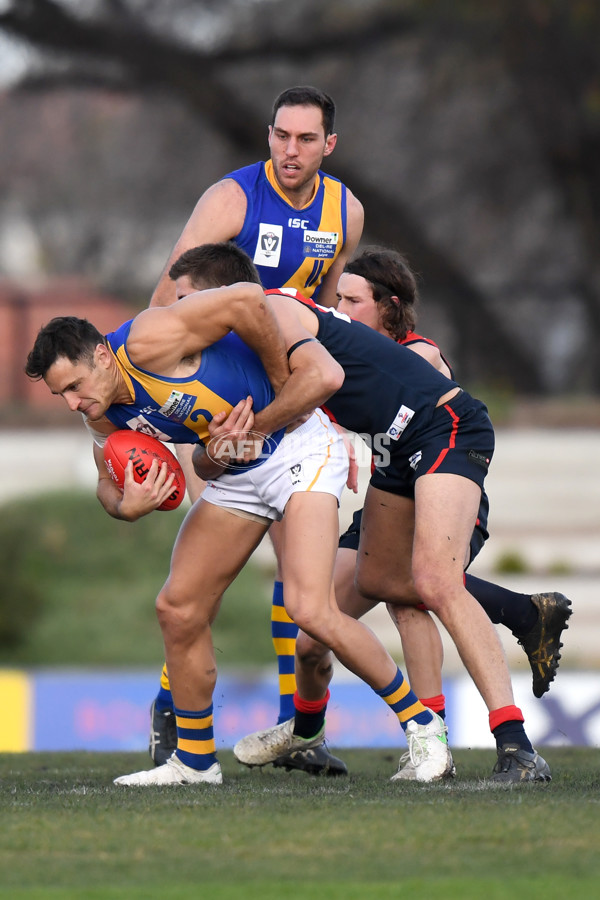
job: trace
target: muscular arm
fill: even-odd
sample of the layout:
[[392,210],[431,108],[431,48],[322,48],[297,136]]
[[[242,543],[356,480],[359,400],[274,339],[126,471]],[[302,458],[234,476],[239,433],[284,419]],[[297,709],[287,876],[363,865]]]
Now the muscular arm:
[[123,497],[123,492],[112,478],[105,464],[103,452],[103,443],[109,434],[117,429],[105,416],[92,424],[84,417],[84,424],[94,439],[93,448],[93,455],[98,473],[98,479],[96,492],[98,499],[108,514],[115,518],[121,518],[119,511],[120,504]]
[[276,392],[280,390],[289,375],[285,343],[276,318],[259,284],[240,283],[232,286],[190,294],[168,307],[147,309],[138,314],[131,328],[127,344],[128,353],[135,364],[161,375],[173,375],[183,358],[192,357],[233,330],[250,347],[257,353]]
[[98,499],[108,514],[115,518],[121,518],[119,511],[120,504],[123,497],[123,492],[113,480],[110,475],[104,461],[102,449],[94,442],[93,449],[94,460],[98,471],[98,480],[96,492]]
[[269,300],[280,327],[287,350],[299,341],[308,340],[292,352],[289,361],[291,374],[275,400],[261,411],[255,413],[254,430],[266,434],[286,426],[301,416],[312,411],[323,403],[342,386],[345,376],[342,368],[319,342],[313,339],[317,332],[317,321],[314,313],[290,297],[276,296]]
[[343,271],[346,263],[353,255],[361,239],[364,222],[364,213],[363,206],[347,188],[346,194],[347,210],[347,217],[346,240],[341,251],[323,279],[318,295],[318,303],[323,306],[332,307],[337,306],[337,286],[339,278]]
[[209,187],[199,199],[174,248],[164,268],[150,301],[150,307],[159,307],[168,306],[176,301],[175,285],[168,275],[171,266],[180,255],[187,250],[205,243],[213,243],[229,240],[237,236],[242,228],[246,212],[247,199],[240,186],[231,179],[224,179]]
[[[247,201],[244,192],[236,182],[230,179],[224,179],[209,187],[199,199],[193,211],[165,265],[150,301],[150,307],[162,307],[169,306],[177,301],[175,284],[169,277],[169,270],[177,258],[188,249],[207,243],[219,242],[234,238],[241,230],[245,218]],[[187,490],[192,503],[201,495],[205,483],[197,477],[192,462],[192,453],[190,445],[178,445],[176,450],[186,477]],[[274,371],[273,378],[279,377]]]

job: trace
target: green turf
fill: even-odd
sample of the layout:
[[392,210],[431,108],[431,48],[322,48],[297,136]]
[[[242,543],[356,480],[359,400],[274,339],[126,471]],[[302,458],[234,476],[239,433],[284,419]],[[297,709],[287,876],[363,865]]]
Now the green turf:
[[220,754],[225,780],[222,787],[121,788],[111,785],[114,776],[148,766],[147,757],[137,754],[0,754],[0,806],[4,812],[0,837],[0,898],[217,898],[393,898],[532,898],[597,897],[600,880],[600,784],[597,749],[549,749],[545,753],[554,771],[552,784],[492,789],[482,781],[493,763],[490,751],[455,751],[459,777],[450,783],[424,786],[388,782],[398,759],[385,751],[347,751],[342,754],[352,772],[347,779],[318,779],[271,768],[248,770],[240,767],[226,751]]

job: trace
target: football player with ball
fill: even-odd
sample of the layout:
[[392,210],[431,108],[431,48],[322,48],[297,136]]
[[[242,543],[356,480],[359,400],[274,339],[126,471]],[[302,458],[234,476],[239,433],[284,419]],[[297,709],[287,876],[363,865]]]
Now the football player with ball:
[[[25,367],[29,378],[43,378],[50,390],[83,416],[95,435],[94,455],[98,468],[98,498],[110,515],[131,521],[161,506],[172,493],[175,477],[154,459],[142,483],[135,481],[132,460],[127,462],[122,490],[106,467],[102,445],[107,435],[119,429],[151,431],[159,440],[209,444],[231,430],[244,438],[242,458],[237,460],[235,446],[224,454],[204,454],[203,476],[210,482],[183,522],[174,547],[170,572],[156,603],[174,701],[178,741],[175,753],[163,766],[115,779],[121,785],[221,784],[222,778],[213,731],[213,695],[217,674],[211,628],[224,593],[263,538],[271,522],[285,516],[283,560],[287,610],[298,626],[331,649],[347,668],[363,679],[395,712],[402,728],[420,737],[426,759],[421,781],[437,780],[453,767],[443,722],[419,701],[388,652],[368,628],[339,610],[331,587],[338,539],[338,502],[348,474],[348,458],[341,436],[317,407],[344,384],[344,370],[300,323],[289,322],[284,337],[260,285],[240,284],[189,295],[171,306],[146,310],[105,337],[88,322],[74,317],[57,317],[40,330]],[[327,695],[314,697],[299,684],[295,704],[295,742],[309,748],[322,742]],[[268,437],[249,452],[246,438],[250,430]],[[454,393],[454,385],[441,375],[440,394]],[[209,424],[216,415],[219,425],[211,435]]]

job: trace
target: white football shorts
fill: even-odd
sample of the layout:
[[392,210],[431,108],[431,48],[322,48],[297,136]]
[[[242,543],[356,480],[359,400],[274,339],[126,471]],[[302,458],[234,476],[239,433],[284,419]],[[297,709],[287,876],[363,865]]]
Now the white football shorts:
[[311,492],[330,493],[337,498],[338,504],[348,476],[348,457],[342,437],[334,428],[324,411],[317,410],[306,422],[284,436],[276,449],[263,464],[235,475],[226,472],[217,479],[208,481],[201,497],[212,504],[272,520],[280,520],[292,494],[298,492]]

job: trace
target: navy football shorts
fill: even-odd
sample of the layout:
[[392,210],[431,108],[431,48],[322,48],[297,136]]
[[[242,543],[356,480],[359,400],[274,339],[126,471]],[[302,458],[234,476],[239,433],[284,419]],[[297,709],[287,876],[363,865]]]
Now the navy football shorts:
[[471,541],[470,562],[478,554],[489,535],[487,529],[489,502],[484,489],[484,482],[494,450],[494,431],[485,405],[462,390],[456,397],[436,409],[429,425],[419,434],[414,436],[404,435],[392,451],[389,466],[374,469],[370,484],[377,489],[414,499],[414,486],[417,478],[421,475],[435,472],[457,474],[474,481],[481,488],[482,496],[476,525]]
[[477,483],[482,490],[485,478],[494,450],[494,432],[485,405],[462,390],[454,399],[436,409],[429,424],[419,432],[413,435],[408,432],[391,449],[389,465],[378,466],[373,473],[370,482],[375,488],[403,496],[414,497],[414,483],[419,476],[435,472],[461,475]]
[[359,546],[360,530],[363,510],[360,509],[354,512],[352,522],[348,529],[340,536],[338,546],[340,548],[349,549],[357,551]]

